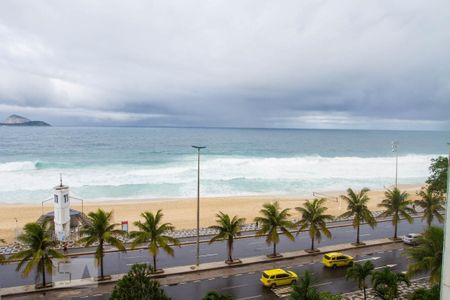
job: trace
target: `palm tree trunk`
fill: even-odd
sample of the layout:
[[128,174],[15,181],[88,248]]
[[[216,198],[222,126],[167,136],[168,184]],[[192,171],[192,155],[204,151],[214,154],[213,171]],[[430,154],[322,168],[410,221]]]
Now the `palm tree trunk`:
[[312,243],[311,244],[311,251],[314,251],[314,240],[315,240],[313,236],[311,239]]
[[45,265],[43,259],[41,259],[41,262],[43,267],[42,278],[43,286],[45,289],[46,285],[46,278],[45,269]]
[[155,273],[157,269],[156,260],[156,255],[153,255],[153,263],[154,271]]
[[364,300],[368,299],[367,298],[366,292],[366,288],[364,285],[363,288]]
[[101,271],[100,275],[100,279],[102,280],[104,279],[104,275],[103,260],[103,241],[101,241],[99,245],[100,249],[100,271]]
[[273,252],[273,257],[276,257],[276,244],[274,241]]
[[358,221],[357,228],[357,237],[356,244],[359,245],[360,243],[360,224]]
[[228,240],[228,259],[231,263],[233,260],[232,256],[233,246],[233,237],[230,237]]
[[397,235],[398,219],[398,214],[397,212],[395,216],[394,227],[394,239],[397,239]]

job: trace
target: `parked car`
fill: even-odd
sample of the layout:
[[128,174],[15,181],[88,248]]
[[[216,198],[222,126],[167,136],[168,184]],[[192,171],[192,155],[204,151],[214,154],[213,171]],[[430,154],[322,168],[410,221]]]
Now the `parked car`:
[[264,286],[273,288],[277,286],[295,284],[298,278],[297,274],[295,272],[283,270],[284,269],[269,269],[271,270],[266,270],[262,272],[262,275],[260,280],[263,284]]
[[418,244],[418,241],[421,236],[421,234],[417,233],[410,233],[406,235],[405,234],[402,238],[402,240],[405,244],[412,245],[414,245],[413,246]]
[[326,267],[334,268],[339,267],[343,267],[348,266],[353,264],[353,257],[339,252],[330,252],[332,253],[327,253],[323,256],[322,261],[323,265]]

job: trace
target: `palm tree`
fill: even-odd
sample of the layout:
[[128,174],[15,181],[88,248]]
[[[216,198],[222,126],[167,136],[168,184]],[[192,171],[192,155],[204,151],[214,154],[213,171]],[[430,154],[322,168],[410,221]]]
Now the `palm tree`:
[[163,215],[160,209],[158,210],[155,215],[151,212],[145,212],[140,215],[146,220],[142,223],[141,221],[134,222],[134,224],[139,230],[130,232],[130,237],[134,239],[131,245],[134,249],[138,244],[148,243],[148,249],[149,253],[153,258],[153,269],[157,272],[156,257],[160,248],[170,256],[174,256],[174,251],[170,244],[178,246],[180,245],[179,240],[166,234],[172,232],[174,228],[171,223],[161,223]]
[[373,269],[374,271],[374,266],[372,262],[367,260],[364,264],[356,263],[352,265],[352,267],[348,269],[346,275],[346,279],[354,279],[358,284],[358,288],[363,290],[364,296],[364,300],[368,299],[367,298],[366,289],[367,288],[366,279],[370,274],[371,276]]
[[259,224],[260,224],[260,229],[256,232],[256,236],[262,236],[266,235],[266,241],[268,245],[273,244],[273,252],[272,256],[277,257],[276,246],[279,242],[280,238],[279,231],[285,234],[287,238],[293,241],[295,240],[294,236],[290,233],[289,229],[293,229],[296,227],[295,224],[288,220],[289,215],[290,216],[288,208],[281,210],[278,202],[276,201],[272,203],[267,203],[263,205],[263,209],[260,210],[262,217],[257,217],[253,220]]
[[334,295],[328,292],[320,292],[312,285],[316,282],[313,276],[309,271],[305,271],[301,277],[298,284],[292,286],[292,292],[288,299],[291,300],[340,300],[343,298],[339,295]]
[[373,229],[376,225],[376,221],[372,213],[368,208],[367,205],[369,201],[368,193],[369,189],[364,187],[359,193],[355,193],[351,188],[347,188],[347,195],[341,195],[341,199],[347,202],[347,211],[339,217],[344,218],[348,218],[353,217],[352,226],[357,229],[357,234],[356,245],[360,245],[360,228],[361,222],[365,222]]
[[404,253],[411,261],[408,267],[408,274],[413,275],[421,271],[426,271],[431,272],[430,281],[433,284],[439,284],[441,281],[441,271],[443,251],[444,236],[444,232],[443,228],[433,226],[429,226],[420,238],[418,238],[418,246],[406,249]]
[[384,267],[381,271],[377,271],[373,272],[372,277],[372,284],[375,295],[384,300],[392,300],[398,298],[398,288],[400,283],[404,283],[410,285],[409,281],[405,274],[393,272],[389,267]]
[[210,244],[218,240],[227,240],[227,245],[228,257],[227,262],[233,263],[232,255],[234,238],[241,235],[241,228],[245,222],[245,218],[239,218],[234,215],[232,219],[228,214],[224,214],[223,212],[219,212],[216,216],[216,221],[217,225],[209,227],[218,231],[218,233],[209,241],[209,245]]
[[202,299],[203,300],[231,300],[235,299],[231,296],[226,294],[219,293],[219,292],[215,290],[211,290],[207,294],[206,293]]
[[411,214],[415,214],[415,210],[411,207],[412,201],[408,200],[409,194],[406,192],[402,192],[396,187],[392,190],[388,189],[385,193],[385,199],[377,206],[385,209],[385,211],[379,216],[382,217],[392,216],[392,223],[394,227],[394,239],[397,239],[398,224],[400,221],[401,216],[411,224],[413,221]]
[[311,272],[307,271],[305,271],[302,275],[298,284],[291,286],[293,290],[288,299],[291,300],[301,300],[318,299],[318,290],[311,286],[313,285],[315,281]]
[[[6,259],[6,257],[4,255],[0,254],[0,264],[1,264],[5,263]],[[0,243],[5,243],[7,242],[3,239],[0,239]]]
[[430,227],[435,217],[439,223],[444,223],[444,218],[439,211],[443,211],[445,209],[444,204],[443,195],[439,193],[435,192],[429,187],[425,190],[421,190],[419,194],[421,199],[414,202],[415,204],[423,209],[422,221],[425,220]]
[[323,206],[326,200],[325,198],[317,199],[317,198],[312,201],[308,201],[304,203],[303,207],[297,207],[296,210],[301,213],[301,219],[296,223],[299,227],[297,235],[303,230],[308,229],[309,235],[311,239],[311,247],[310,251],[313,252],[315,251],[314,244],[316,238],[319,243],[322,236],[322,231],[326,237],[331,238],[331,233],[327,227],[326,222],[334,219],[332,215],[325,214],[325,212],[328,208]]
[[158,281],[152,278],[153,269],[150,265],[142,264],[134,264],[129,272],[122,277],[116,284],[111,294],[110,300],[126,300],[130,299],[147,300],[170,300],[161,287]]
[[24,232],[16,238],[24,245],[26,250],[23,250],[11,256],[9,260],[20,260],[16,269],[18,271],[23,270],[21,274],[24,277],[28,276],[32,270],[36,268],[37,276],[42,275],[42,287],[47,287],[46,273],[52,273],[53,269],[53,258],[59,259],[64,258],[63,254],[55,249],[58,243],[53,239],[47,221],[41,224],[35,223],[29,223],[24,226]]
[[117,238],[126,234],[124,231],[114,228],[120,224],[112,223],[112,211],[106,212],[99,208],[96,212],[90,212],[88,215],[88,223],[81,228],[80,233],[81,239],[78,241],[88,247],[96,243],[98,243],[95,255],[96,261],[100,268],[100,275],[99,280],[105,280],[103,263],[104,251],[105,242],[122,251],[126,250],[122,241]]

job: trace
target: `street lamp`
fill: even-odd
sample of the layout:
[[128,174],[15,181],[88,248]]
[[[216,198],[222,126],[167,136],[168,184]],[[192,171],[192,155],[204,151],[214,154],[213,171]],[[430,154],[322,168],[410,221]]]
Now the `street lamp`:
[[196,264],[197,268],[199,266],[200,250],[200,239],[199,235],[200,225],[200,150],[206,148],[205,146],[191,146],[196,149],[197,149],[198,157],[198,162],[197,183],[197,247]]
[[393,141],[392,144],[392,152],[394,152],[396,156],[395,174],[395,188],[397,188],[398,174],[398,152],[399,142],[397,141]]

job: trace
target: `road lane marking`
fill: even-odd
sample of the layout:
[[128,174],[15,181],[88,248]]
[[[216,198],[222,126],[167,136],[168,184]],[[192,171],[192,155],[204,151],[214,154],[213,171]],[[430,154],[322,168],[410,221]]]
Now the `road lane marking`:
[[247,244],[249,245],[252,245],[263,244],[267,243],[264,241],[259,241],[255,242],[251,242]]
[[365,233],[367,234],[362,234],[359,236],[363,237],[365,236],[369,236],[372,234],[369,233]]
[[238,288],[249,286],[249,284],[241,284],[243,285],[238,285],[226,287],[221,288],[221,290],[226,290]]
[[430,277],[428,276],[424,276],[426,277],[421,277],[410,280],[413,281],[417,281],[425,279],[428,279]]
[[371,257],[369,258],[368,258],[356,260],[353,262],[358,262],[370,260],[377,260],[381,258],[382,257]]
[[255,295],[257,296],[251,296],[242,298],[238,298],[235,300],[245,300],[259,298],[263,296],[261,295]]
[[321,286],[332,284],[334,282],[323,282],[325,283],[321,283],[313,285],[312,286],[312,287],[316,287]]
[[151,262],[147,261],[144,261],[142,262],[129,263],[125,265],[130,266],[137,264],[148,264]]
[[386,265],[374,268],[375,269],[381,269],[386,267],[391,268],[395,268],[393,267],[397,266],[397,264],[388,264]]
[[198,256],[200,257],[210,257],[220,255],[217,253],[211,253],[209,254],[204,254]]
[[242,274],[236,274],[233,276],[238,277],[244,275]]

